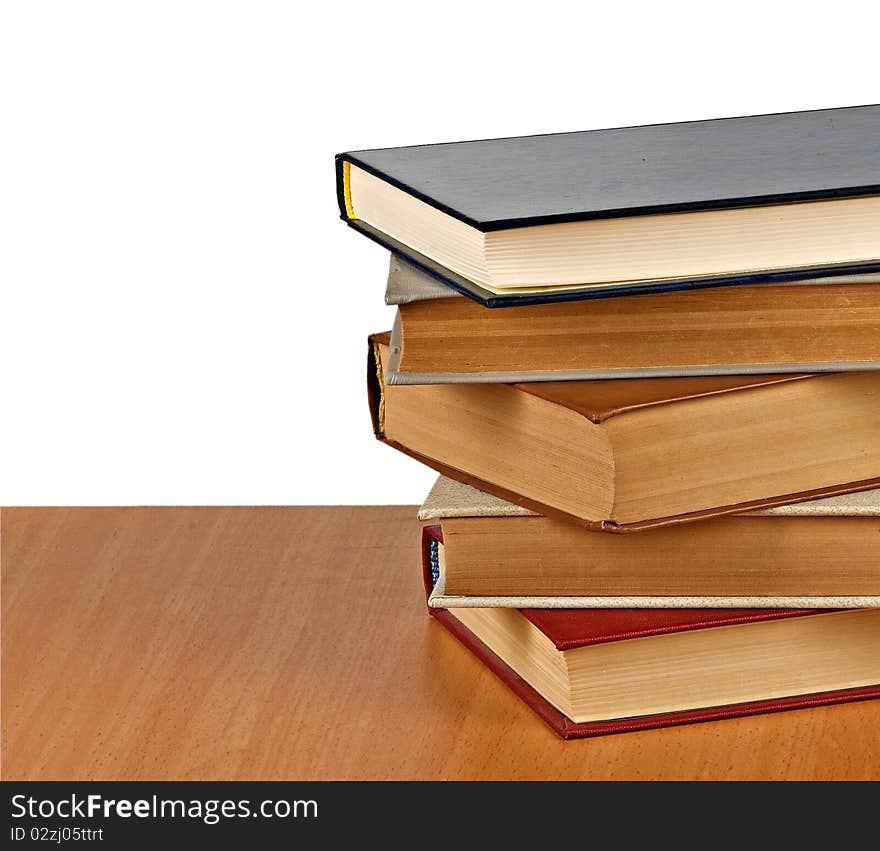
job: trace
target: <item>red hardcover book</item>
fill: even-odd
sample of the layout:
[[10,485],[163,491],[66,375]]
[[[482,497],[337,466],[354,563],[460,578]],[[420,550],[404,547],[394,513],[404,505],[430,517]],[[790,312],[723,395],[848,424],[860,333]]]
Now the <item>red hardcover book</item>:
[[[615,718],[608,720],[575,721],[560,710],[477,636],[451,611],[429,607],[429,613],[466,646],[564,739],[573,739],[825,705],[880,698],[880,683],[722,705]],[[792,619],[811,619],[831,614],[833,610],[761,609],[600,609],[558,610],[507,610],[522,616],[562,651],[641,638],[722,627]],[[423,527],[422,563],[426,593],[430,595],[437,577],[437,542],[443,543],[439,526]],[[862,610],[854,612],[839,612],[843,616],[862,618],[857,636],[862,645],[875,647],[880,623],[880,610]],[[868,671],[880,670],[877,662],[866,658]],[[853,655],[868,657],[874,655],[869,651]]]

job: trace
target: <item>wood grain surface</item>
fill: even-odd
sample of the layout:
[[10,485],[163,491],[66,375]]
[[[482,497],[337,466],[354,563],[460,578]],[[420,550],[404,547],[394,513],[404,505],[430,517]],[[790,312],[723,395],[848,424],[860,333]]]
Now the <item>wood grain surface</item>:
[[418,530],[414,507],[273,507],[265,508],[15,508],[2,511],[3,779],[277,779],[418,778],[771,779],[880,778],[880,700],[563,743],[453,638],[426,615],[419,573]]

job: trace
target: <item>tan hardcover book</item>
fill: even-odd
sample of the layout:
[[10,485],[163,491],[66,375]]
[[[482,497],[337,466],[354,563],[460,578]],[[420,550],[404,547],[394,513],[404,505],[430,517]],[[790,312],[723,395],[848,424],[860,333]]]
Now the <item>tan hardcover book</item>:
[[880,559],[876,553],[880,532],[880,489],[711,519],[692,526],[669,526],[642,534],[618,537],[595,535],[571,523],[543,516],[454,480],[440,476],[418,513],[422,522],[440,526],[442,541],[438,548],[439,577],[429,603],[435,607],[592,608],[862,608],[880,606]]
[[506,384],[390,385],[383,380],[389,350],[389,336],[377,334],[370,341],[368,381],[376,437],[449,476],[543,514],[563,516],[595,530],[634,531],[878,487],[880,483],[880,372],[582,381]]
[[386,376],[387,383],[486,383],[674,376],[863,370],[880,369],[880,277],[867,282],[864,277],[720,288],[511,307],[489,310],[473,300],[457,296],[409,263],[392,258],[386,298],[398,304],[398,319],[393,330]]

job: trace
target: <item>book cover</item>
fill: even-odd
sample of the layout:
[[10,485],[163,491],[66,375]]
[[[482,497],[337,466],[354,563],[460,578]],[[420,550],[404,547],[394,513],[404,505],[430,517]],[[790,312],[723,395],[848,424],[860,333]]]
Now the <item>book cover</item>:
[[459,298],[462,294],[447,285],[442,279],[430,274],[419,268],[399,255],[391,253],[384,300],[386,305],[393,306],[447,298]]
[[[575,739],[746,716],[855,701],[880,698],[880,684],[729,705],[577,724],[557,709],[511,668],[448,611],[440,608],[429,608],[429,613],[471,651],[549,726],[564,739]],[[820,614],[817,610],[778,609],[640,610],[581,610],[524,610],[523,614],[553,641],[559,650],[563,650],[590,644],[681,631]],[[430,596],[436,581],[436,544],[441,541],[439,527],[427,526],[422,530],[422,567],[426,596]]]
[[[352,163],[482,232],[536,225],[638,215],[723,209],[880,194],[877,160],[880,148],[880,105],[861,106],[598,130],[346,152],[336,156],[340,173],[344,162]],[[338,187],[341,216],[348,217],[341,179]]]

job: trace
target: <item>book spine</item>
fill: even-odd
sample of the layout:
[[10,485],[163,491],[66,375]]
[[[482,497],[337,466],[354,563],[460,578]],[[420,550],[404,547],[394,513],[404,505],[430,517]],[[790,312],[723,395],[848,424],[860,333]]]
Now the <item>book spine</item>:
[[[430,595],[439,578],[439,545],[443,542],[441,528],[438,524],[422,527],[422,544],[421,551],[423,578],[427,599]],[[429,613],[434,614],[433,610],[429,608]]]
[[337,200],[340,212],[340,216],[345,222],[354,219],[353,209],[351,205],[349,178],[349,172],[350,166],[347,160],[341,155],[337,155],[335,159],[336,188]]

